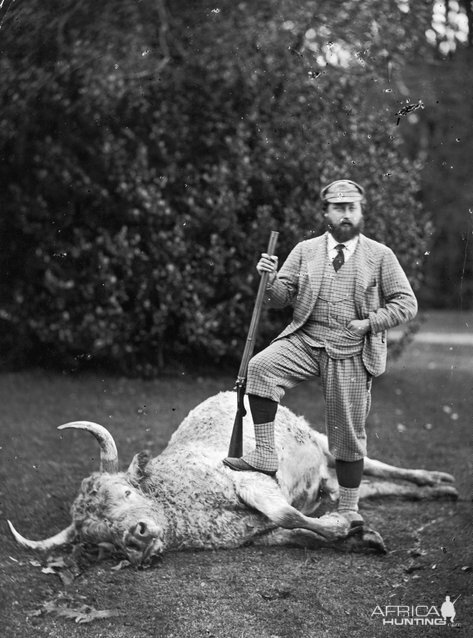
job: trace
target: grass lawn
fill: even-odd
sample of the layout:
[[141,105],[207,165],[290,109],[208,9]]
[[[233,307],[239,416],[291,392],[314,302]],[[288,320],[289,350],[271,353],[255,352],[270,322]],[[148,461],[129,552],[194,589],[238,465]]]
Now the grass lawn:
[[[386,556],[343,554],[332,549],[313,552],[295,548],[248,548],[227,551],[169,553],[159,567],[146,570],[112,570],[114,563],[107,560],[85,571],[70,583],[63,583],[57,575],[43,573],[34,562],[38,557],[18,547],[10,536],[5,520],[9,517],[26,537],[39,538],[50,535],[69,524],[69,508],[81,480],[98,467],[97,445],[89,434],[69,431],[60,433],[55,426],[73,419],[95,420],[112,430],[124,468],[137,451],[146,448],[158,454],[189,409],[212,394],[233,387],[233,377],[198,377],[190,375],[147,381],[89,375],[66,375],[36,370],[1,375],[1,471],[0,628],[5,638],[102,636],[108,638],[180,637],[335,637],[376,638],[386,636],[446,636],[473,636],[473,563],[471,519],[473,348],[421,345],[413,345],[373,386],[373,409],[369,419],[369,456],[398,465],[443,470],[456,475],[460,501],[408,502],[389,500],[367,503],[363,515],[383,536],[390,552]],[[441,605],[446,595],[461,596],[456,604],[458,628],[383,626],[379,617],[371,617],[376,605]],[[82,625],[50,614],[36,615],[46,603],[64,601],[117,611],[117,616]],[[316,382],[299,386],[286,397],[285,404],[321,428],[323,404]]]

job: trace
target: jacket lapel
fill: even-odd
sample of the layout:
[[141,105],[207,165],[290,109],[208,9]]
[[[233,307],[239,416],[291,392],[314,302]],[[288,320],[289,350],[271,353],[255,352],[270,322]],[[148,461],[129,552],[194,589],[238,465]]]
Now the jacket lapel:
[[364,236],[360,233],[359,242],[354,256],[356,269],[355,282],[355,305],[363,317],[366,313],[365,293],[368,288],[375,280],[375,274],[376,264],[372,249]]
[[310,288],[314,303],[319,293],[321,285],[327,257],[327,232],[323,235],[315,238],[310,242],[308,242],[306,251],[307,267],[308,274],[311,285]]

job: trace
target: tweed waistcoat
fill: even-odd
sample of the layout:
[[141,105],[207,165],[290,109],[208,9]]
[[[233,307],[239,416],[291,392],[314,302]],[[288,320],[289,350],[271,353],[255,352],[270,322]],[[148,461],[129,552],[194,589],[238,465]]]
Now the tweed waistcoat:
[[347,327],[350,321],[357,318],[357,313],[355,303],[356,254],[349,260],[336,272],[330,259],[326,257],[321,286],[317,299],[311,314],[301,330],[301,336],[311,346],[325,348],[329,356],[336,359],[348,358],[362,352],[364,339],[351,332]]
[[[340,269],[339,273],[353,260],[356,269],[354,302],[357,310],[355,319],[369,319],[370,331],[365,335],[362,353],[363,363],[370,374],[376,377],[383,373],[386,367],[387,347],[385,331],[414,318],[417,311],[417,301],[408,280],[392,250],[360,233],[358,245],[350,260]],[[273,281],[267,286],[265,302],[272,308],[283,308],[289,305],[293,307],[292,320],[275,339],[282,339],[301,330],[311,315],[319,294],[327,259],[327,234],[298,243],[290,253]]]

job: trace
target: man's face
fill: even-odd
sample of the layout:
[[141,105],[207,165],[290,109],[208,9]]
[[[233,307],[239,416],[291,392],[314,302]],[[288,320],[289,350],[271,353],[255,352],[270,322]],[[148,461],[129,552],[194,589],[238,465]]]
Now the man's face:
[[328,207],[325,213],[326,225],[329,231],[338,242],[342,243],[351,239],[357,235],[363,230],[364,222],[361,204],[360,202],[339,203],[329,203]]

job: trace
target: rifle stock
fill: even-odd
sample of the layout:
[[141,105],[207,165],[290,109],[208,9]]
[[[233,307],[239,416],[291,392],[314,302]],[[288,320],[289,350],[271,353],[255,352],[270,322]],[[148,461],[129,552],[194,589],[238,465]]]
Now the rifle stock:
[[241,457],[243,453],[243,447],[242,443],[243,439],[243,418],[247,413],[244,404],[244,399],[246,387],[246,379],[238,377],[235,388],[237,392],[237,411],[235,416],[231,439],[230,442],[228,456],[235,457]]
[[[244,406],[244,398],[246,390],[246,381],[248,365],[254,349],[256,333],[260,318],[266,287],[270,273],[264,272],[261,277],[252,317],[244,350],[235,386],[237,393],[237,409],[228,454],[229,457],[241,457],[243,452],[243,418],[246,414],[246,410]],[[279,233],[275,231],[271,231],[267,253],[272,256],[275,250]]]

